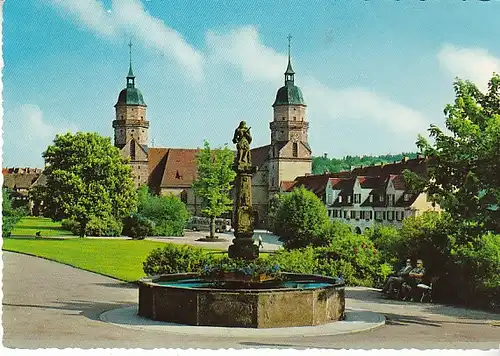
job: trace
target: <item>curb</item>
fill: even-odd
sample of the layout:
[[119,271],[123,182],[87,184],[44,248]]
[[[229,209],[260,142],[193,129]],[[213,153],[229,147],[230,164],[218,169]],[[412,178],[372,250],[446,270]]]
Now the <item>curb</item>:
[[219,327],[194,326],[164,322],[151,320],[137,315],[137,305],[110,310],[103,313],[98,317],[102,321],[117,326],[138,330],[147,331],[162,332],[172,334],[206,337],[243,338],[254,338],[287,337],[296,336],[303,337],[340,335],[367,331],[385,325],[386,318],[381,314],[363,310],[346,310],[346,317],[344,321],[339,321],[316,326],[289,327],[283,328],[265,328],[261,329],[251,328]]

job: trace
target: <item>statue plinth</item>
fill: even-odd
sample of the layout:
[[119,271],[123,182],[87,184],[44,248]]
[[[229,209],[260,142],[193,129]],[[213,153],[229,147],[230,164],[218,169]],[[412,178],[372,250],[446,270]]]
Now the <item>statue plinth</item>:
[[256,168],[247,163],[237,162],[234,167],[237,174],[235,181],[235,197],[233,213],[233,223],[235,239],[233,239],[233,245],[229,246],[228,252],[229,258],[237,258],[251,260],[258,258],[259,254],[259,247],[255,245],[252,237],[254,233],[254,212],[252,206],[252,187],[251,183],[252,175],[256,172]]

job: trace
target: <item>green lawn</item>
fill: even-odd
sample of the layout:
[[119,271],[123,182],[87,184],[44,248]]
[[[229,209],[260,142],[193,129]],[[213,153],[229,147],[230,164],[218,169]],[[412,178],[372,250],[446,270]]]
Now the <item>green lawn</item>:
[[[142,263],[153,249],[165,246],[166,243],[146,240],[99,239],[63,238],[63,236],[71,236],[71,233],[62,229],[59,223],[54,223],[49,218],[25,217],[16,226],[11,237],[3,239],[3,250],[22,253],[44,258],[125,281],[132,282],[144,277]],[[204,250],[208,253],[214,252],[223,257],[222,251],[211,248],[209,243]],[[40,230],[42,237],[35,238],[35,233]],[[267,257],[268,253],[261,253],[261,257]],[[42,236],[50,236],[53,238],[46,238]],[[21,238],[27,236],[31,238]]]
[[60,222],[53,222],[50,218],[34,217],[29,216],[21,219],[16,225],[12,232],[11,236],[35,236],[36,232],[40,231],[42,236],[72,236],[73,234],[69,231],[62,229]]
[[142,269],[142,263],[153,249],[164,246],[166,243],[143,240],[83,239],[76,238],[66,239],[53,239],[38,238],[28,239],[6,238],[3,242],[3,250],[23,253],[45,258],[86,270],[122,280],[132,282],[144,277],[144,273]]

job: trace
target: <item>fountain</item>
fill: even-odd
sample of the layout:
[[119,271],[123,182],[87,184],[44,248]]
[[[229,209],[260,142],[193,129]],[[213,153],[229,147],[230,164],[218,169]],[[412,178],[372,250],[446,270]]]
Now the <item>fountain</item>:
[[[149,278],[144,278],[139,281],[139,315],[150,319],[190,325],[209,326],[224,326],[254,328],[265,328],[319,325],[344,319],[345,311],[344,283],[340,278],[289,273],[281,273],[278,279],[265,272],[251,278],[233,273],[220,273],[215,276],[186,273],[156,276]],[[235,196],[233,212],[234,238],[227,255],[235,261],[244,261],[249,265],[259,257],[259,249],[253,242],[254,229],[251,188],[251,179],[256,167],[251,166],[250,144],[252,140],[249,128],[243,120],[234,133],[233,141],[237,146],[237,155],[234,166],[237,176],[235,182]]]

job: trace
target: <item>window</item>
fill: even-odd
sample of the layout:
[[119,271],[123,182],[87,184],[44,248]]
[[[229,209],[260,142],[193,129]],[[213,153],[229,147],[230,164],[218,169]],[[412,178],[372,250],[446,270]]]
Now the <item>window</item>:
[[342,203],[342,196],[339,195],[337,200],[338,200],[339,203]]
[[292,147],[293,153],[292,151],[293,157],[298,157],[298,143],[294,142],[293,145],[293,149]]
[[404,200],[405,202],[409,201],[410,197],[411,196],[407,193],[405,193],[404,196]]
[[376,211],[375,214],[375,219],[381,221],[379,220],[383,220],[383,215],[381,211]]
[[296,121],[296,116],[293,116],[293,120]]
[[355,217],[355,211],[350,211],[350,218],[354,219]]
[[387,220],[390,221],[394,220],[394,211],[388,211],[387,214]]
[[373,218],[373,213],[372,211],[368,211],[370,212],[366,212],[368,213],[368,218],[366,218],[366,213],[365,214],[365,218],[368,220],[372,220]]
[[361,194],[354,194],[354,203],[358,203],[357,204],[361,203]]
[[135,160],[136,154],[135,146],[135,142],[133,141],[134,140],[130,141],[130,154],[131,160]]
[[355,211],[355,219],[358,220],[361,218],[361,211]]
[[347,197],[347,203],[351,203],[351,197],[349,194]]
[[369,202],[372,203],[373,203],[373,195],[370,195],[369,198]]
[[344,219],[348,219],[348,212],[347,211],[343,211]]
[[282,120],[283,121],[285,121],[285,117],[283,115]]
[[334,211],[333,209],[333,217],[337,218],[339,214],[338,213],[339,211],[335,209]]
[[385,197],[383,196],[385,195],[381,194],[379,196],[379,202],[384,202]]

